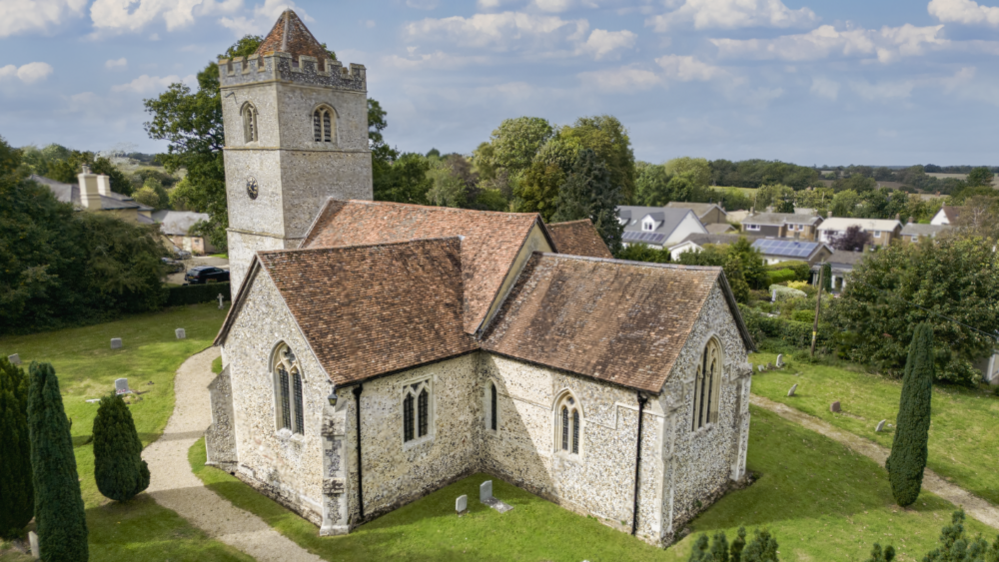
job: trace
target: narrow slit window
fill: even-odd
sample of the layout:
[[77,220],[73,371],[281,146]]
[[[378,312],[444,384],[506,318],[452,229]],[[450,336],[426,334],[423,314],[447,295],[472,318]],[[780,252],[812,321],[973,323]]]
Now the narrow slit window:
[[292,377],[294,396],[294,417],[295,433],[304,434],[304,416],[303,393],[301,376],[296,370]]
[[491,422],[490,426],[493,431],[497,430],[498,423],[497,408],[497,389],[495,384],[491,384],[491,406],[490,410],[491,418]]
[[413,414],[414,399],[411,394],[406,396],[403,402],[404,441],[407,442],[414,439],[414,412]]
[[580,419],[578,410],[574,409],[572,413],[572,430],[573,434],[572,439],[572,454],[578,454],[579,450],[579,425]]
[[281,426],[282,429],[291,429],[291,415],[289,391],[289,376],[283,365],[279,369],[280,402],[281,416],[282,421]]
[[418,398],[419,412],[419,437],[422,437],[428,434],[428,399],[429,395],[426,389],[423,389]]
[[562,442],[561,446],[562,450],[568,451],[569,445],[569,415],[567,407],[563,406],[561,413],[562,415]]

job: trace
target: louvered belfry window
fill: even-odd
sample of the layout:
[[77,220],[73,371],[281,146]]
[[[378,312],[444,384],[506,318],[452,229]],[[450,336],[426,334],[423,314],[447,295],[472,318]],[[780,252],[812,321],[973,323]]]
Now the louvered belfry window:
[[296,434],[304,434],[304,378],[296,356],[286,344],[282,343],[277,346],[274,355],[274,371],[278,429],[287,429]]
[[331,143],[335,141],[335,112],[329,106],[321,106],[313,112],[313,122],[314,142],[320,142]]

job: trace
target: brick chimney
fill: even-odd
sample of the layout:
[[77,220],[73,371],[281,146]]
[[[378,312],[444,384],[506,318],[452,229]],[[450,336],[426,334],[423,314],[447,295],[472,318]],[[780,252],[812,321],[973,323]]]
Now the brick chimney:
[[101,210],[102,206],[98,184],[98,176],[92,173],[88,166],[83,166],[82,171],[78,176],[80,199],[81,206],[90,210]]

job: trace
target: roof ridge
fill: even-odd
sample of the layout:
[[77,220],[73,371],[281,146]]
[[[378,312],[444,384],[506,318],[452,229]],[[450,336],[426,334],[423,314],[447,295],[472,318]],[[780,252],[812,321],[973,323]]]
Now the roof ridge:
[[596,257],[544,252],[535,252],[543,257],[551,257],[584,261],[602,262],[643,267],[666,269],[681,271],[683,270],[700,271],[723,271],[722,266],[704,266],[667,263],[643,262],[613,258],[600,258]]
[[564,221],[556,223],[549,223],[545,225],[549,227],[553,226],[573,224],[586,222],[592,224],[592,222],[588,217],[583,219],[578,219],[570,221]]
[[521,212],[499,211],[471,209],[430,205],[425,205],[414,203],[404,203],[389,201],[366,200],[356,199],[342,200],[346,203],[355,203],[376,206],[387,206],[410,207],[436,210],[452,212],[505,215],[511,215],[520,217],[533,216],[539,216],[541,213],[533,212]]
[[346,250],[367,248],[417,244],[418,243],[437,242],[455,240],[460,242],[464,240],[464,236],[458,236],[442,237],[420,238],[390,242],[381,242],[369,244],[358,244],[342,246],[329,246],[302,248],[281,249],[275,250],[258,251],[257,254],[262,255],[271,255],[297,253],[316,252],[339,250]]

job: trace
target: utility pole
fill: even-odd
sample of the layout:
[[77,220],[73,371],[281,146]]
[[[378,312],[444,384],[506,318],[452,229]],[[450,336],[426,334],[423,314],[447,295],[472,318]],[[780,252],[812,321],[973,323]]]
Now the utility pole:
[[819,322],[820,308],[824,277],[824,264],[820,264],[819,286],[818,288],[817,301],[813,326],[810,356],[814,358],[815,347],[816,345],[818,322]]

